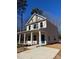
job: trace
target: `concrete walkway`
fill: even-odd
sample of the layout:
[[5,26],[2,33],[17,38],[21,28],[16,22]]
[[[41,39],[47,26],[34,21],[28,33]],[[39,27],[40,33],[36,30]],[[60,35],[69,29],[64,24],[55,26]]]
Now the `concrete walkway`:
[[50,48],[46,47],[37,47],[39,48],[34,48],[34,49],[22,52],[17,54],[17,59],[52,59],[56,56],[59,51],[59,49]]

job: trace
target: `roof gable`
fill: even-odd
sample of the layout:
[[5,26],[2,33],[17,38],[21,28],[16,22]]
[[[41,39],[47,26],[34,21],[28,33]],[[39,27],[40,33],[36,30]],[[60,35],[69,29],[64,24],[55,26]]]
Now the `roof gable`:
[[47,18],[45,17],[37,14],[33,14],[27,22],[26,25],[36,22],[43,20],[45,20]]

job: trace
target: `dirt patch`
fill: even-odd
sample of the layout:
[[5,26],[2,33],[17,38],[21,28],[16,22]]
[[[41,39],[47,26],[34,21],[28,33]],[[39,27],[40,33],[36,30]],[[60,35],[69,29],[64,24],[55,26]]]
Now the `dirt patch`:
[[[61,44],[60,43],[56,43],[54,44],[46,45],[46,47],[54,48],[62,50],[61,49]],[[61,59],[61,51],[59,51],[57,55],[56,55],[54,59]]]
[[61,44],[60,43],[56,43],[54,44],[46,45],[46,47],[54,48],[59,49],[61,49]]
[[55,57],[54,59],[61,59],[61,51],[59,51],[59,52]]

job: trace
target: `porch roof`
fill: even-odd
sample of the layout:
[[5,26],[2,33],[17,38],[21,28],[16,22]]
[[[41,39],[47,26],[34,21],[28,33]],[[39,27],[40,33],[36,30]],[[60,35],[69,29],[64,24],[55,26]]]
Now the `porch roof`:
[[21,32],[17,32],[17,34],[20,34],[28,32],[26,31],[19,31]]
[[17,32],[17,34],[21,34],[25,33],[36,32],[40,30],[32,30],[30,31],[23,31]]

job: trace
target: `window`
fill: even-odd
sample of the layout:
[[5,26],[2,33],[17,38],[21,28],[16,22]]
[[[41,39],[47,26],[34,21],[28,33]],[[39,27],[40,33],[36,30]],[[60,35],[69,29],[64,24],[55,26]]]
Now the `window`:
[[30,41],[30,36],[28,36],[28,41]]
[[40,26],[41,27],[43,27],[43,23],[41,21]]
[[36,28],[36,24],[34,24],[34,30]]
[[53,39],[56,40],[56,38]]
[[29,31],[30,29],[31,25],[30,27],[29,25]]
[[50,40],[50,36],[48,36],[49,42]]
[[36,41],[36,35],[34,35],[33,38],[34,41]]
[[34,29],[38,28],[38,24],[37,23],[33,25],[35,26],[33,27]]

